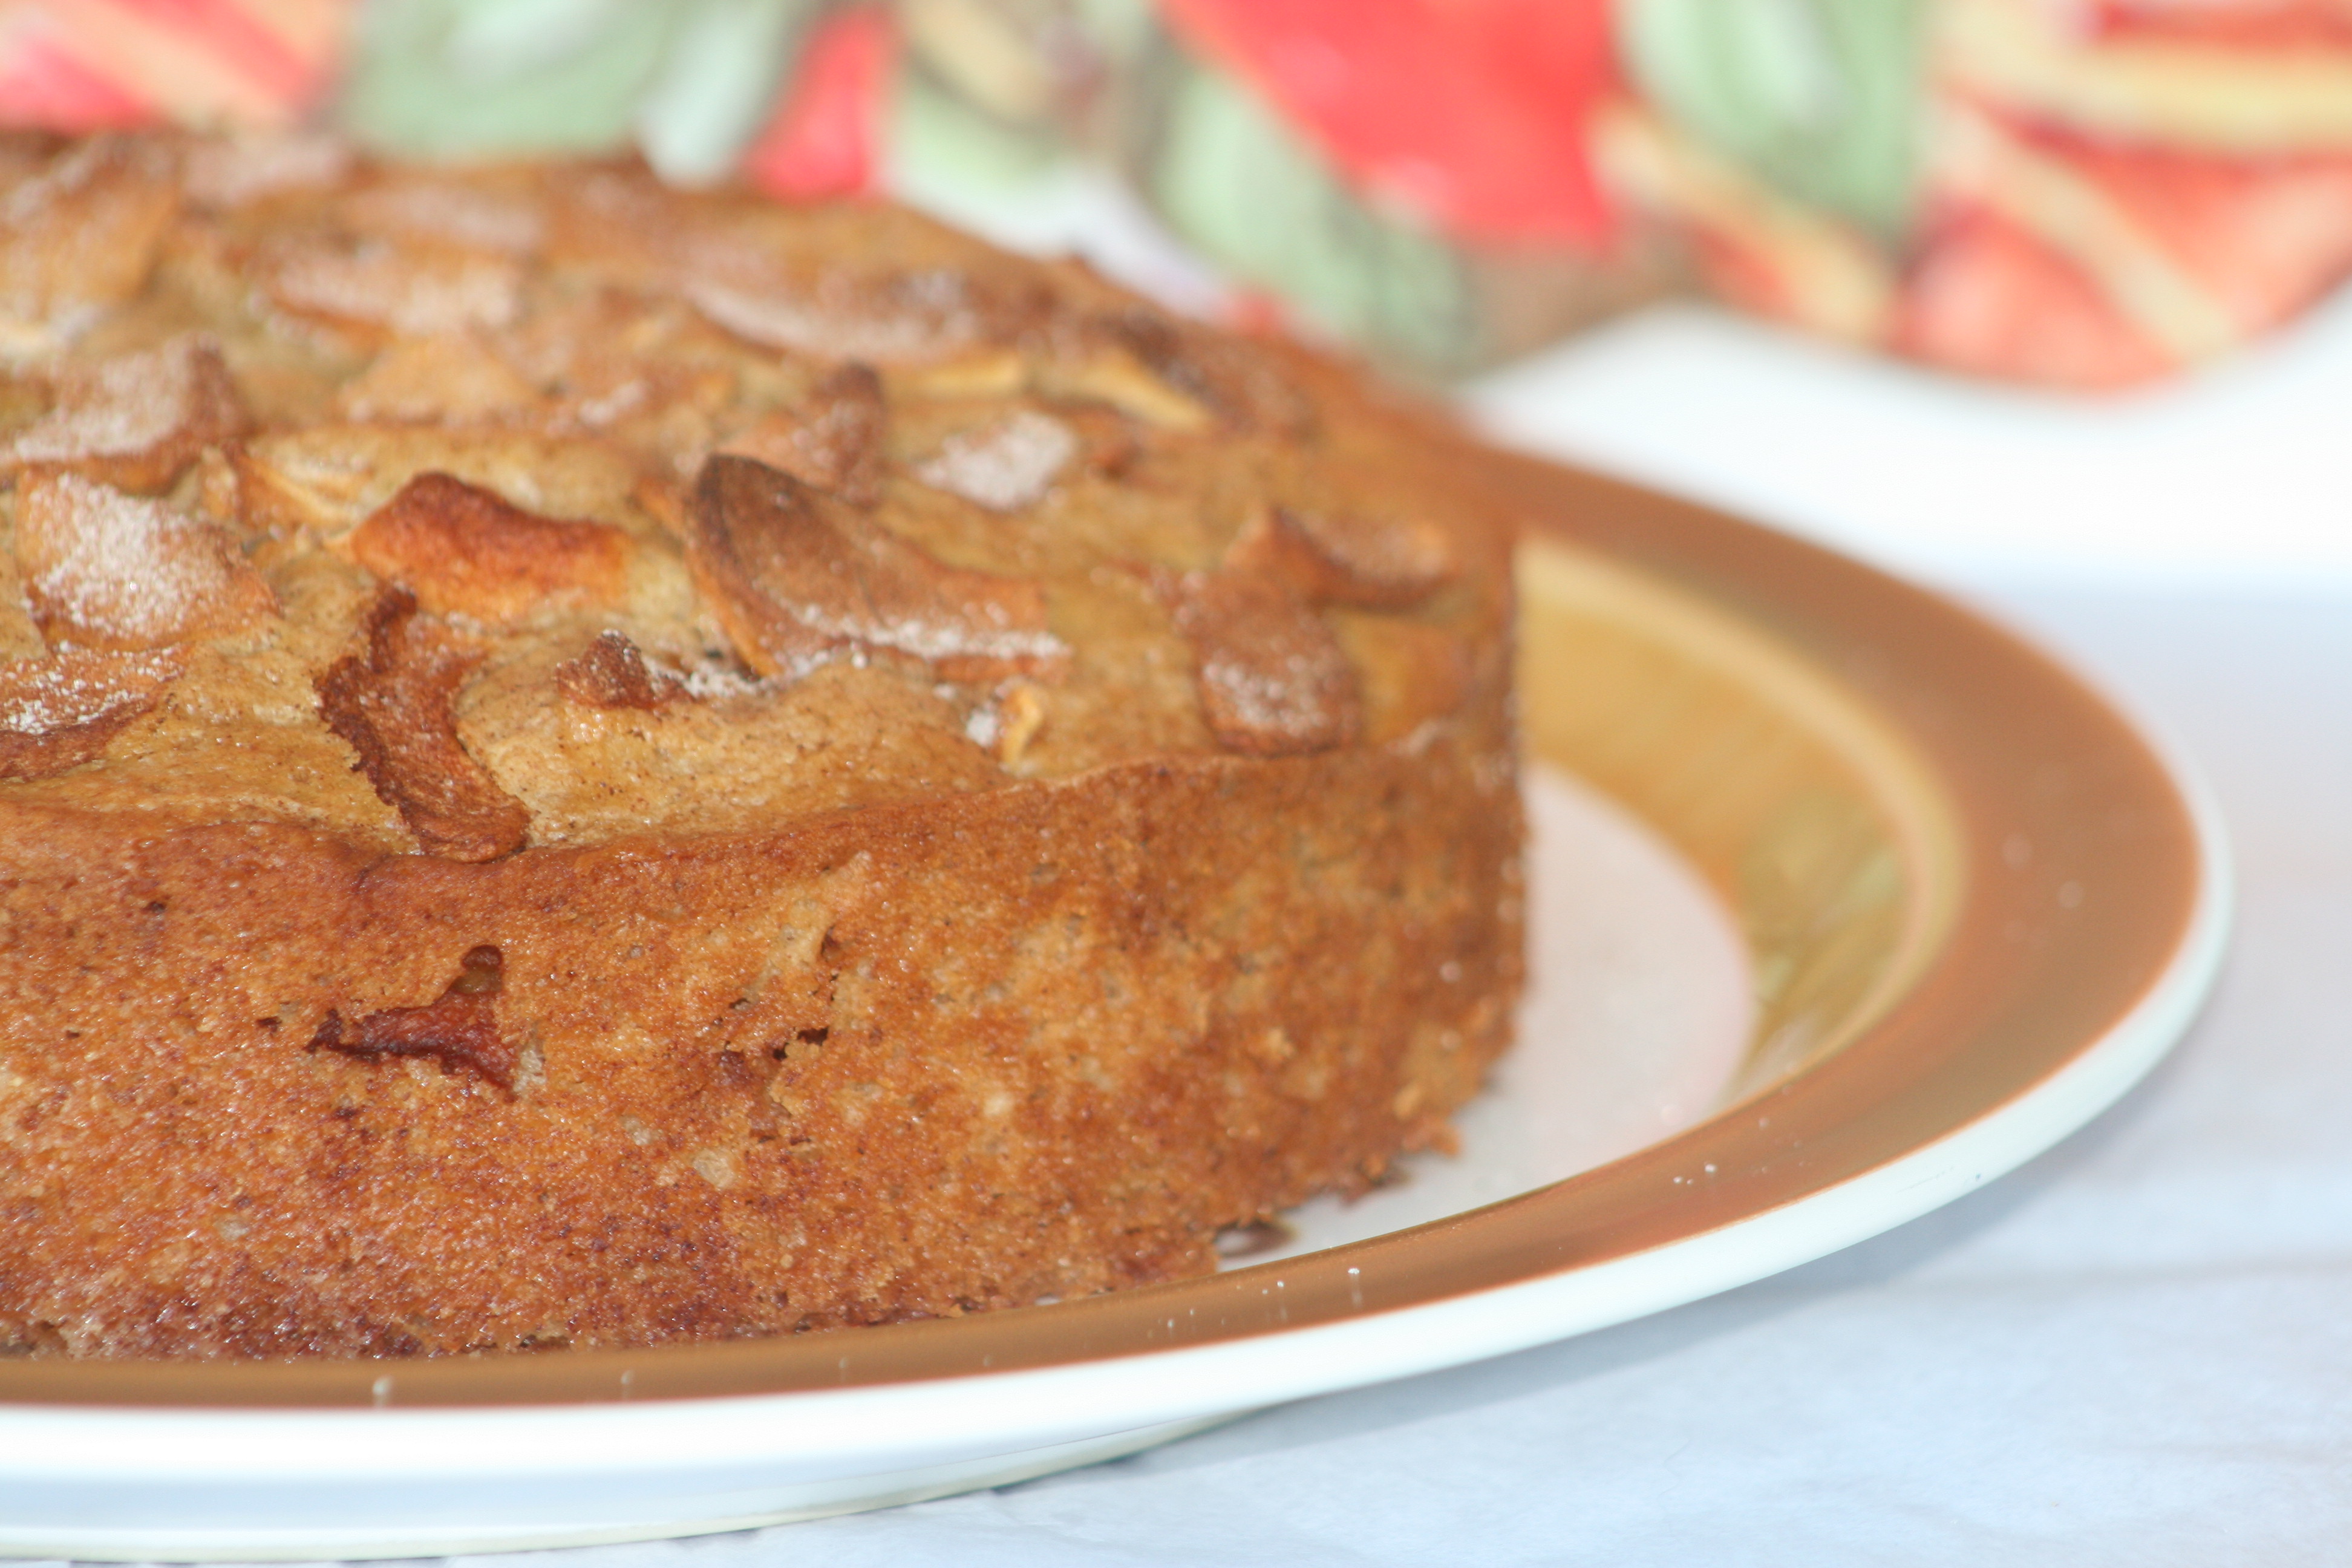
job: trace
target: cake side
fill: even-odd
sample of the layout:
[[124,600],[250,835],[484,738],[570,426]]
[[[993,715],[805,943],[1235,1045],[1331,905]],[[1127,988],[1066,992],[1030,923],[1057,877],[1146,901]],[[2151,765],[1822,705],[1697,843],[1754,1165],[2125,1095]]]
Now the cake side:
[[[387,1353],[663,1341],[959,1312],[1206,1271],[1213,1232],[1329,1188],[1361,1187],[1401,1149],[1434,1143],[1506,1041],[1518,973],[1516,816],[1507,752],[1463,735],[1411,758],[1195,759],[827,818],[790,835],[532,852],[488,866],[363,854],[302,830],[239,824],[128,842],[87,823],[0,812],[6,834],[41,843],[47,866],[15,855],[4,903],[15,960],[3,966],[10,1201],[0,1214],[0,1323],[17,1342],[83,1353]],[[498,955],[485,1028],[447,1010],[487,949]]]

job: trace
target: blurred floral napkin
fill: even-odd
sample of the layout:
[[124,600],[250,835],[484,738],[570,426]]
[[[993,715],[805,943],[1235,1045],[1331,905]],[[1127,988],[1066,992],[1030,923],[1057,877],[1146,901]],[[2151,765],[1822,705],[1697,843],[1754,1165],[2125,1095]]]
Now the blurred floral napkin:
[[1232,283],[1238,314],[1333,335],[1409,374],[1465,374],[1661,294],[1702,291],[1814,332],[1973,375],[2091,391],[2146,382],[2210,360],[2294,318],[2352,272],[2352,0],[0,0],[0,123],[82,132],[163,121],[276,130],[325,123],[386,153],[446,159],[635,150],[669,179],[745,178],[789,200],[952,191],[963,201],[1017,205],[1075,164],[1108,173]]

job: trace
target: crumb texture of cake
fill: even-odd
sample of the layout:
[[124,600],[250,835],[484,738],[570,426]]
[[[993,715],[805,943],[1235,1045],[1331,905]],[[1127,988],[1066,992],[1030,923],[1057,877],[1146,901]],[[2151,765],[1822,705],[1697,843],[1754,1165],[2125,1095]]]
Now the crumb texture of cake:
[[1404,1151],[1437,1146],[1507,1041],[1521,976],[1520,823],[1510,701],[1510,526],[1464,443],[1314,354],[1171,318],[1075,265],[1011,258],[900,209],[677,192],[623,164],[390,167],[328,140],[14,139],[0,167],[0,1352],[91,1356],[407,1355],[721,1339],[949,1315],[1207,1272],[1215,1234],[1326,1190],[1360,1191]]

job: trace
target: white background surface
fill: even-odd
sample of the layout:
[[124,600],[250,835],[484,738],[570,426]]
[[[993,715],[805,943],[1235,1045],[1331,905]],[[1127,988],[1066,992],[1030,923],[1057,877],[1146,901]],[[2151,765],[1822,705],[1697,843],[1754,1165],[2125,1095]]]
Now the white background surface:
[[1471,393],[1471,405],[1503,438],[1694,495],[1919,575],[2166,588],[2328,588],[2352,594],[2352,289],[2288,333],[2189,379],[2106,399],[2062,397],[1968,383],[1795,337],[1779,329],[1696,308],[1655,310],[1618,323],[1491,377]]
[[743,1535],[496,1560],[542,1568],[1188,1563],[2128,1564],[2343,1563],[2352,1546],[2352,314],[2184,391],[2108,409],[2055,409],[1844,361],[1699,315],[1639,322],[1517,377],[1496,417],[1516,431],[1950,580],[2032,627],[2150,709],[2203,764],[2235,834],[2242,880],[2241,936],[2216,1001],[2172,1059],[2105,1119],[2024,1170],[1919,1222],[1792,1273],[1641,1322],[1483,1364],[1282,1408],[1131,1459],[990,1493]]

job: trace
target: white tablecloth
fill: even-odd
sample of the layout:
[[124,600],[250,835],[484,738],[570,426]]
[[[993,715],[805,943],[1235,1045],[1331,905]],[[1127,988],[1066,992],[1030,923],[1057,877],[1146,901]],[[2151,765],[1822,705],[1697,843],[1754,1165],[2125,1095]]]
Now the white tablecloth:
[[2167,1063],[2114,1111],[2032,1165],[1927,1218],[1790,1274],[1640,1322],[1482,1364],[1275,1410],[1134,1458],[992,1492],[748,1534],[493,1561],[547,1568],[734,1568],[741,1566],[1415,1563],[2130,1565],[2339,1564],[2352,1558],[2352,602],[2042,593],[1988,595],[2156,711],[2201,761],[2236,837],[2242,897],[2237,949],[2209,1013]]

